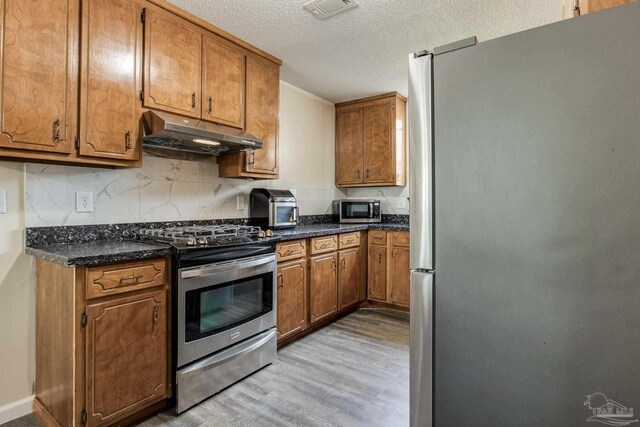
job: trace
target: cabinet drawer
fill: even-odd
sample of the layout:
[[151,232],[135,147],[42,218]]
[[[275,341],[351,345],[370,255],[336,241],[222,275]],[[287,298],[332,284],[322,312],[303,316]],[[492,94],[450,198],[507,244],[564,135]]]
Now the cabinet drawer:
[[277,244],[276,253],[278,262],[304,257],[306,254],[306,245],[305,240],[296,240],[298,241],[293,241],[281,243]]
[[95,298],[123,293],[162,285],[166,283],[166,259],[156,259],[122,264],[118,264],[87,268],[86,273],[86,289],[87,299]]
[[339,249],[355,247],[359,246],[360,242],[360,236],[361,236],[360,232],[356,232],[352,233],[348,233],[339,235]]
[[386,245],[387,241],[387,233],[386,231],[376,230],[370,230],[369,233],[369,244],[372,245]]
[[392,245],[398,247],[407,247],[410,245],[409,234],[408,232],[396,232],[392,233]]
[[330,252],[337,250],[338,246],[338,239],[336,235],[332,235],[330,236],[317,237],[311,239],[311,255]]

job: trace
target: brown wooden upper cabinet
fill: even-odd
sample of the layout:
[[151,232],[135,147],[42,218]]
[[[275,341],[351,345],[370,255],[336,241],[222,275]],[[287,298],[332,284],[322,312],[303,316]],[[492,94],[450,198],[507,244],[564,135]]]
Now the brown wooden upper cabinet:
[[70,154],[74,149],[74,139],[76,135],[77,93],[78,22],[79,12],[78,0],[50,2],[45,6],[38,2],[2,1],[2,52],[1,82],[0,147],[7,148],[0,155],[19,156],[24,152],[19,150]]
[[575,11],[576,6],[579,6],[580,15],[582,15],[599,11],[618,6],[635,1],[636,0],[579,0],[577,3],[576,0],[564,0],[565,17],[568,18],[578,15]]
[[244,128],[245,106],[245,52],[237,46],[213,34],[205,34],[203,44],[203,97],[202,102],[203,108],[202,115],[203,119],[242,129]]
[[260,139],[264,144],[261,149],[248,152],[237,153],[221,156],[218,160],[220,177],[274,179],[278,178],[279,172],[279,155],[278,138],[279,116],[279,64],[252,54],[247,56],[246,73],[246,105],[245,130]]
[[378,96],[336,104],[336,185],[340,187],[396,186],[406,186],[406,98],[394,92]]
[[144,83],[144,106],[152,109],[156,109],[191,117],[201,118],[202,53],[203,30],[193,24],[159,7],[148,5],[145,11],[145,60]]
[[134,0],[82,0],[82,55],[80,98],[80,128],[79,149],[81,155],[88,156],[134,160],[139,158],[140,152],[138,148],[141,108],[137,95],[142,85],[142,49],[143,29],[141,15],[143,9],[142,4]]

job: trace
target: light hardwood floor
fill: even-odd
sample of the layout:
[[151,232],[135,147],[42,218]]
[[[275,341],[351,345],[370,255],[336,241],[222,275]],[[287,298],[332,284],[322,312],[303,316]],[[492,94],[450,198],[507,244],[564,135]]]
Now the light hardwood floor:
[[[377,310],[360,310],[280,350],[276,362],[179,416],[173,415],[171,411],[159,414],[141,423],[138,427],[172,426],[176,427],[277,426],[401,427],[409,425],[409,322],[406,314]],[[12,427],[26,427],[37,426],[29,416],[6,425]]]

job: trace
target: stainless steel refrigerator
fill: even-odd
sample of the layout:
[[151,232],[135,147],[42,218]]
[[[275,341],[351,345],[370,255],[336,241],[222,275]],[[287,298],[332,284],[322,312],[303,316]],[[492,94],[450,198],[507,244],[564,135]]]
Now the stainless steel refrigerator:
[[477,44],[470,40],[410,56],[409,116],[411,185],[411,426],[434,426],[541,426],[630,425],[638,419],[632,408],[640,408],[640,1],[631,4]]

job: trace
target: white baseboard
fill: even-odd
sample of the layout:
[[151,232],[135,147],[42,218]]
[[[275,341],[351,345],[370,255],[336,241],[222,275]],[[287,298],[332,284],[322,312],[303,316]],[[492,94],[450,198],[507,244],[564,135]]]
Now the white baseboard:
[[16,401],[0,407],[0,425],[29,414],[33,412],[32,408],[33,404],[34,396],[29,396],[29,397]]

